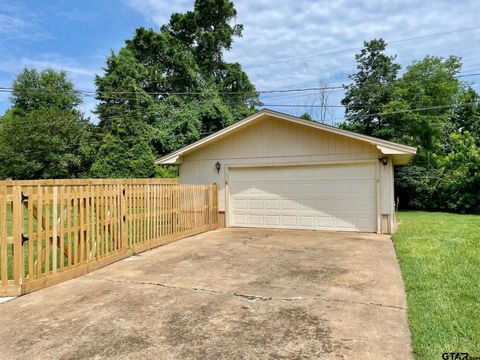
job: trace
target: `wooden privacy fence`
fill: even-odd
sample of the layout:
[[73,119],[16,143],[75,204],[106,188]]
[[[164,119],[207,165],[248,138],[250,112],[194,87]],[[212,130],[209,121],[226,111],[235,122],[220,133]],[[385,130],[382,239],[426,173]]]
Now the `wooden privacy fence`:
[[179,185],[177,179],[135,179],[103,180],[88,180],[0,181],[0,296],[20,295],[82,275],[135,253],[157,246],[218,227],[217,185]]

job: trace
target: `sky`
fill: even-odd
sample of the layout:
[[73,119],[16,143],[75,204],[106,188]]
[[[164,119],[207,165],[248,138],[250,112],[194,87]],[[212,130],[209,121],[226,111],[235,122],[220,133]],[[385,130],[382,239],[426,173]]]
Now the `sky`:
[[[464,64],[463,74],[480,73],[480,29],[470,29],[479,26],[480,0],[441,1],[381,0],[356,1],[352,0],[235,0],[238,15],[235,21],[244,25],[243,37],[236,39],[232,49],[225,55],[226,61],[240,62],[258,90],[292,89],[345,83],[355,70],[354,56],[365,41],[381,37],[390,42],[387,53],[397,55],[397,61],[404,71],[407,65],[428,55],[446,56],[451,55],[462,56]],[[80,1],[62,0],[0,0],[0,87],[9,87],[17,73],[24,67],[51,68],[65,71],[79,90],[95,91],[94,80],[96,74],[101,75],[107,57],[112,51],[117,52],[138,26],[157,28],[168,21],[172,12],[183,12],[193,8],[193,0],[84,0]],[[310,105],[317,104],[319,96],[316,92],[261,95],[261,100],[272,109],[298,116],[306,111],[318,118],[318,110]],[[85,96],[82,109],[95,123],[95,98]],[[332,125],[343,119],[343,108],[329,108],[326,121]],[[328,105],[338,106],[343,96],[343,90],[328,91]],[[0,116],[10,106],[8,94],[0,93]],[[463,77],[479,89],[480,76]]]

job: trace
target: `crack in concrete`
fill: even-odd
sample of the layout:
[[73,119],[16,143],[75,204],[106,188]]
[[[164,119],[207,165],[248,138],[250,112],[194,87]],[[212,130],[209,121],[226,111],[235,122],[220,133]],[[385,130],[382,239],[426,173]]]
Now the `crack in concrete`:
[[187,287],[171,285],[152,281],[144,281],[126,280],[110,279],[107,278],[103,279],[89,279],[92,280],[101,280],[120,283],[129,283],[158,286],[166,288],[185,290],[199,291],[217,294],[234,296],[246,299],[250,301],[283,301],[287,302],[309,300],[319,300],[329,302],[335,302],[346,303],[354,305],[360,305],[375,306],[407,311],[406,308],[394,305],[388,305],[380,303],[337,299],[332,299],[319,296],[305,297],[269,297],[258,295],[237,293],[235,292],[231,293],[207,288],[195,287]]

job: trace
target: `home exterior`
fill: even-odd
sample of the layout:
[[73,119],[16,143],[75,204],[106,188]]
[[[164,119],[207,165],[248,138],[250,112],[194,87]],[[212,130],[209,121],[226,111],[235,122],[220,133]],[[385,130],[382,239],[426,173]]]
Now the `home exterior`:
[[415,148],[355,133],[265,109],[247,118],[209,136],[157,160],[156,164],[180,164],[180,182],[186,184],[204,184],[217,183],[219,187],[219,211],[226,227],[257,227],[392,233],[395,227],[394,182],[393,166],[407,164],[416,152]]

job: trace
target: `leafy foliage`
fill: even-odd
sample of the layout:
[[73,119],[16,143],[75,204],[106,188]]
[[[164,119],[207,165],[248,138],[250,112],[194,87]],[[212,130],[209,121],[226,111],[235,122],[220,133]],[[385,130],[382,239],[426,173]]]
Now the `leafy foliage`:
[[56,72],[52,70],[46,70],[39,72],[33,69],[25,69],[17,77],[13,84],[12,102],[14,106],[1,118],[0,127],[0,174],[1,178],[26,179],[51,178],[67,178],[83,176],[87,171],[91,158],[87,143],[92,129],[90,123],[79,113],[78,106],[81,102],[81,98],[64,72]]
[[101,178],[123,178],[130,177],[133,173],[136,177],[143,178],[147,178],[155,176],[155,166],[154,162],[155,158],[148,142],[140,139],[133,139],[132,143],[109,134],[105,137],[103,142],[98,151],[98,155],[96,160],[91,167],[91,176]]
[[[258,103],[258,96],[253,85],[238,63],[226,63],[222,55],[232,47],[234,36],[241,36],[243,26],[230,24],[236,13],[233,3],[227,0],[196,0],[192,11],[172,14],[168,24],[164,25],[159,32],[150,29],[138,28],[134,35],[117,54],[112,53],[108,59],[104,75],[96,78],[98,105],[97,110],[100,120],[99,128],[103,136],[117,137],[117,142],[130,142],[135,138],[141,138],[149,145],[154,155],[161,155],[177,149],[225,127],[253,113],[253,105]],[[130,176],[144,176],[145,163],[137,173],[135,168],[125,167],[132,173],[122,172]],[[101,163],[104,152],[99,151],[98,156]]]
[[358,132],[373,136],[383,136],[385,132],[386,121],[385,117],[379,114],[383,112],[383,107],[392,100],[393,94],[393,90],[392,85],[397,77],[400,66],[394,62],[396,56],[388,56],[383,53],[387,45],[383,39],[375,39],[369,42],[364,42],[364,47],[359,54],[356,55],[357,67],[358,72],[349,76],[352,81],[352,85],[346,86],[346,94],[341,103],[345,106],[345,116],[348,122],[342,127]]
[[[342,102],[346,107],[347,123],[341,124],[344,128],[417,147],[418,151],[410,166],[396,169],[396,190],[401,199],[407,199],[408,206],[419,209],[445,210],[459,212],[480,212],[478,175],[479,152],[480,106],[479,95],[470,87],[458,80],[457,76],[461,69],[461,60],[453,55],[445,59],[433,56],[428,56],[411,64],[402,76],[397,76],[399,67],[392,63],[394,58],[384,55],[385,45],[383,41],[374,40],[369,42],[357,57],[359,72],[350,76],[354,81]],[[372,114],[375,106],[376,114]]]

